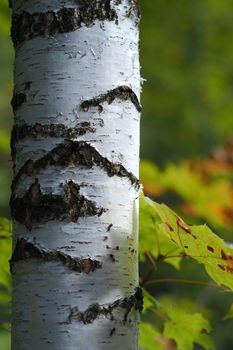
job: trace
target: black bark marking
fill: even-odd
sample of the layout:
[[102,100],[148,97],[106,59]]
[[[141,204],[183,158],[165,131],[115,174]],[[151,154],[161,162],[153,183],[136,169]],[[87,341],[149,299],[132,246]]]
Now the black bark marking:
[[80,311],[78,307],[71,308],[67,323],[71,323],[75,321],[83,322],[81,323],[85,324],[89,324],[94,322],[98,317],[102,316],[106,317],[110,317],[110,320],[114,320],[113,311],[117,308],[121,308],[125,309],[125,313],[122,321],[125,323],[127,322],[128,316],[131,310],[133,309],[137,311],[141,312],[143,308],[143,297],[141,288],[138,287],[133,295],[125,298],[119,299],[110,304],[106,305],[100,305],[97,303],[90,305],[84,312]]
[[[131,17],[132,15],[136,15],[137,18],[140,18],[141,14],[140,12],[140,8],[138,2],[138,0],[129,0],[130,4],[130,6],[128,10],[127,11],[127,17]],[[121,0],[120,1],[121,3]]]
[[15,264],[20,261],[25,261],[30,259],[35,258],[45,261],[58,261],[62,262],[65,266],[74,271],[81,272],[88,274],[102,267],[102,262],[88,258],[81,258],[73,257],[60,251],[56,250],[47,250],[43,249],[38,245],[34,243],[30,242],[23,238],[17,240],[15,248],[10,261],[9,260],[10,265],[10,269],[13,274]]
[[32,229],[34,223],[43,222],[47,222],[51,220],[69,220],[72,222],[77,222],[79,217],[92,216],[97,215],[99,216],[106,210],[102,208],[97,208],[95,203],[87,199],[82,195],[80,195],[80,186],[71,181],[70,181],[64,185],[64,195],[44,194],[41,191],[38,179],[37,178],[22,198],[17,198],[13,190],[12,197],[10,202],[12,218],[25,226],[30,230]]
[[36,138],[43,136],[56,137],[54,138],[63,137],[69,139],[86,134],[88,132],[93,133],[97,130],[91,126],[91,123],[87,122],[81,122],[74,127],[68,128],[63,124],[43,124],[37,123],[33,125],[24,124],[20,125],[15,125],[12,131],[12,144],[21,140],[27,137]]
[[25,83],[24,90],[29,90],[31,86],[32,82],[33,81],[28,81]]
[[31,86],[32,82],[33,81],[27,81],[24,86],[24,87],[23,91],[17,92],[14,91],[14,93],[11,102],[12,107],[14,112],[19,108],[21,107],[21,105],[27,101],[27,95],[25,91],[29,90]]
[[[118,250],[117,251],[119,250],[119,246],[117,246],[113,248],[112,248],[108,245],[106,245],[106,249]],[[115,257],[111,254],[112,255],[111,259],[115,262]]]
[[87,111],[91,107],[98,107],[100,114],[103,110],[103,108],[101,104],[102,103],[106,102],[109,104],[113,103],[115,99],[120,99],[118,100],[125,101],[130,100],[134,105],[136,109],[140,112],[142,108],[136,94],[134,92],[130,87],[122,85],[112,90],[110,90],[106,93],[93,98],[89,100],[83,101],[80,106],[80,107],[83,111]]
[[97,128],[92,127],[90,122],[80,122],[76,126],[72,128],[68,128],[63,124],[43,124],[37,123],[33,125],[24,124],[20,125],[15,125],[12,130],[11,135],[11,158],[14,163],[16,156],[16,143],[25,138],[28,137],[36,139],[39,137],[45,137],[47,136],[57,138],[62,137],[66,139],[71,139],[76,137],[81,136],[87,133],[95,133]]
[[35,13],[31,14],[27,12],[23,11],[20,13],[13,14],[12,20],[11,35],[14,46],[17,47],[20,43],[38,36],[52,36],[58,33],[72,32],[83,26],[91,27],[96,20],[105,21],[117,21],[117,14],[115,10],[110,7],[111,0],[79,0],[77,3],[78,7],[74,8],[63,8],[56,12],[54,11],[49,11],[42,13]]
[[112,223],[110,224],[109,224],[107,228],[107,232],[109,232],[111,229],[113,225]]
[[[109,254],[109,257],[114,264],[116,262],[116,258],[115,257],[113,254]],[[107,249],[111,249],[109,248],[111,247],[107,248]]]
[[[140,19],[141,14],[140,11],[140,7],[138,3],[138,0],[128,0],[129,6],[129,8],[127,8],[126,15],[128,17],[132,17],[132,15],[136,16],[136,18]],[[122,4],[122,0],[115,0],[115,5],[119,5]],[[136,23],[138,23],[137,21]]]
[[111,338],[116,331],[116,328],[112,328],[110,332],[110,336]]
[[19,93],[14,93],[12,100],[11,99],[11,103],[14,113],[19,107],[20,109],[21,105],[27,101],[27,97],[26,93],[22,92],[17,92]]
[[139,184],[139,180],[120,163],[115,163],[111,162],[106,158],[101,155],[95,148],[84,141],[77,141],[65,140],[64,143],[60,144],[53,149],[41,158],[33,162],[30,158],[20,169],[14,179],[12,187],[14,189],[23,174],[30,176],[36,175],[40,170],[45,168],[49,165],[55,165],[64,167],[67,166],[73,166],[82,165],[91,168],[95,165],[99,166],[105,170],[109,176],[127,177],[134,186],[138,189],[140,185]]

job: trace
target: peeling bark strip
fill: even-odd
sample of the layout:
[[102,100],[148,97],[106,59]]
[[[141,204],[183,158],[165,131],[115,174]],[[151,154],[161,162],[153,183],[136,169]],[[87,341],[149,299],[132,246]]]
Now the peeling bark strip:
[[33,138],[37,138],[42,136],[46,137],[48,136],[57,138],[61,137],[71,139],[85,134],[88,132],[93,133],[97,130],[91,126],[91,123],[87,122],[83,122],[78,124],[72,128],[68,128],[63,124],[43,124],[37,123],[33,125],[21,124],[23,125],[14,125],[12,132],[12,145],[17,142],[27,137]]
[[38,245],[34,243],[30,242],[23,238],[17,240],[15,248],[12,256],[10,262],[10,269],[13,274],[13,269],[15,264],[20,261],[25,261],[29,259],[36,258],[45,261],[59,261],[63,263],[67,267],[74,271],[81,272],[88,274],[102,267],[102,263],[100,261],[94,260],[87,258],[82,259],[82,258],[73,257],[57,250],[47,250],[43,249]]
[[95,165],[102,167],[108,174],[110,176],[116,175],[120,177],[126,177],[130,180],[131,184],[136,186],[137,190],[139,187],[139,180],[121,164],[111,162],[106,158],[101,155],[95,148],[84,141],[75,141],[65,140],[65,142],[59,145],[46,154],[45,156],[33,162],[30,158],[20,169],[14,179],[13,184],[13,190],[23,173],[28,176],[32,176],[37,174],[40,169],[44,169],[49,165],[68,166],[72,166],[83,165],[91,168]]
[[110,4],[111,0],[87,0],[77,0],[77,8],[64,8],[56,12],[52,11],[48,11],[43,13],[35,13],[31,14],[24,11],[23,12],[14,14],[12,18],[12,22],[11,35],[13,43],[15,47],[19,44],[26,40],[28,40],[38,36],[51,36],[57,33],[62,33],[75,31],[82,26],[92,26],[97,19],[101,21],[117,21],[117,16],[116,11],[111,8]]
[[126,323],[130,312],[133,308],[141,312],[143,308],[143,301],[142,290],[138,286],[134,295],[125,298],[119,299],[110,304],[106,305],[100,305],[97,303],[90,305],[87,310],[83,312],[79,311],[78,307],[71,308],[67,323],[71,323],[74,321],[78,321],[84,324],[89,324],[94,322],[97,318],[101,316],[106,317],[110,317],[110,320],[114,320],[113,311],[117,308],[123,308],[126,310],[124,316],[123,322]]
[[134,105],[139,113],[142,109],[136,94],[134,92],[130,87],[122,85],[112,90],[111,90],[104,94],[102,94],[92,99],[88,100],[82,102],[80,107],[83,111],[87,111],[91,107],[98,107],[100,112],[104,111],[103,110],[103,106],[102,108],[101,103],[107,102],[109,104],[113,103],[115,99],[118,99],[124,101],[130,100]]
[[38,180],[39,179],[35,179],[35,182],[31,185],[29,189],[22,198],[17,198],[13,191],[10,203],[12,217],[17,221],[26,226],[30,231],[34,223],[41,222],[46,222],[52,220],[69,220],[72,222],[77,222],[79,217],[93,216],[97,215],[100,216],[105,210],[102,208],[97,208],[95,203],[87,199],[79,193],[81,187],[72,181],[70,181],[64,185],[64,196],[51,194],[42,194]]

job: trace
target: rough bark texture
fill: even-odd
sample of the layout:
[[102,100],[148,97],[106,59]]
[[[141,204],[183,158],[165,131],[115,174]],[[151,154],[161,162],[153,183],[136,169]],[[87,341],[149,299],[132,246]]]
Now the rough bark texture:
[[139,314],[142,308],[142,294],[138,284],[138,194],[139,188],[138,173],[139,151],[140,87],[138,51],[138,32],[139,12],[136,0],[13,0],[12,5],[12,39],[16,50],[15,65],[15,84],[12,102],[15,118],[11,141],[14,176],[12,187],[11,208],[14,226],[13,254],[10,263],[13,279],[13,303],[12,350],[105,350],[138,350]]
[[68,220],[72,222],[77,222],[80,216],[91,216],[96,215],[100,216],[106,209],[96,207],[95,203],[87,199],[82,195],[80,195],[80,186],[76,184],[71,180],[63,186],[61,183],[61,185],[64,189],[64,195],[42,194],[38,179],[36,178],[34,182],[22,198],[18,198],[13,191],[10,203],[11,208],[12,218],[24,225],[31,231],[33,223],[40,223],[52,220]]
[[86,259],[74,258],[60,251],[47,251],[43,249],[35,244],[31,242],[27,242],[24,238],[20,238],[22,239],[17,240],[15,248],[12,257],[10,261],[10,269],[13,274],[13,265],[19,261],[26,261],[27,259],[34,258],[41,259],[44,261],[59,261],[69,268],[75,271],[82,272],[87,274],[94,271],[98,268],[101,268],[102,264],[98,261],[87,258]]

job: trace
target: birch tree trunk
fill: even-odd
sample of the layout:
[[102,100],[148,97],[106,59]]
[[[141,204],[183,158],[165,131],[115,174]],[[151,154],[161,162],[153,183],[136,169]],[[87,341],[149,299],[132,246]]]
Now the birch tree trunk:
[[138,282],[138,216],[137,201],[139,188],[138,175],[139,152],[140,84],[138,49],[138,31],[139,11],[135,0],[13,0],[12,37],[15,48],[14,94],[12,101],[15,119],[12,135],[12,156],[14,164],[14,177],[12,187],[11,207],[14,224],[13,254],[10,263],[13,279],[13,296],[12,349],[17,350],[138,349],[138,336],[139,314],[142,307],[142,298]]

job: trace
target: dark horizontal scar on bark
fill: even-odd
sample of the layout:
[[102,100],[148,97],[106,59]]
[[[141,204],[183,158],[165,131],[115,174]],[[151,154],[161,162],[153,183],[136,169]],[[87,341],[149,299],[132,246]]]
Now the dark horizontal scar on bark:
[[16,175],[13,181],[12,188],[14,189],[23,174],[30,177],[37,174],[41,169],[45,169],[47,166],[52,165],[65,167],[68,166],[75,166],[82,165],[91,168],[95,165],[100,167],[104,169],[109,176],[127,177],[134,186],[138,189],[140,185],[139,184],[139,180],[120,163],[114,163],[110,161],[105,157],[100,154],[95,148],[84,141],[77,141],[65,140],[64,143],[60,144],[54,148],[44,156],[34,161],[28,159],[25,163],[20,169]]
[[113,322],[114,318],[113,311],[118,308],[122,308],[126,310],[125,311],[123,319],[123,323],[126,323],[130,312],[133,309],[141,312],[143,308],[143,297],[141,288],[137,286],[135,293],[128,297],[119,299],[110,304],[104,305],[99,305],[97,302],[91,305],[84,311],[80,311],[78,307],[71,308],[70,313],[66,322],[63,322],[68,324],[77,321],[81,322],[84,324],[88,324],[92,323],[99,317],[109,317]]
[[51,220],[68,220],[72,222],[77,222],[80,217],[93,216],[97,215],[99,216],[107,210],[102,208],[98,208],[94,202],[87,199],[82,195],[80,193],[80,186],[72,181],[67,182],[63,187],[64,191],[64,195],[44,194],[41,191],[38,179],[35,179],[35,181],[26,192],[23,197],[19,198],[15,195],[14,190],[12,192],[12,196],[10,201],[11,213],[14,220],[24,225],[30,230],[32,229],[34,223],[47,222]]
[[56,138],[61,137],[69,139],[86,134],[88,132],[93,133],[97,130],[88,122],[81,122],[74,127],[68,128],[63,124],[43,124],[37,123],[33,125],[24,124],[20,125],[16,125],[13,127],[11,139],[13,144],[27,137],[35,138],[35,139],[41,136],[47,136]]
[[130,100],[134,105],[136,109],[140,112],[142,108],[139,101],[137,96],[131,88],[123,85],[111,90],[110,90],[106,93],[100,95],[88,100],[83,101],[80,106],[81,110],[86,111],[91,107],[98,107],[100,114],[103,110],[102,103],[106,102],[109,104],[113,103],[115,99],[122,100],[120,101],[125,101]]
[[14,267],[16,263],[20,261],[24,261],[35,258],[45,261],[45,262],[50,261],[60,261],[64,265],[70,269],[74,271],[81,272],[88,274],[102,267],[102,263],[100,261],[94,260],[90,258],[83,258],[73,257],[58,250],[45,250],[40,246],[34,243],[30,242],[23,238],[17,240],[16,245],[14,250],[10,262],[9,260],[10,265],[10,269],[13,274],[14,270]]
[[24,41],[39,36],[51,36],[57,33],[63,33],[75,31],[83,26],[91,27],[96,20],[105,21],[117,21],[117,14],[115,10],[111,8],[111,0],[97,0],[93,1],[79,0],[77,3],[78,7],[72,8],[63,8],[57,11],[50,11],[30,14],[32,13],[24,11],[13,14],[11,32],[11,36],[15,47]]

